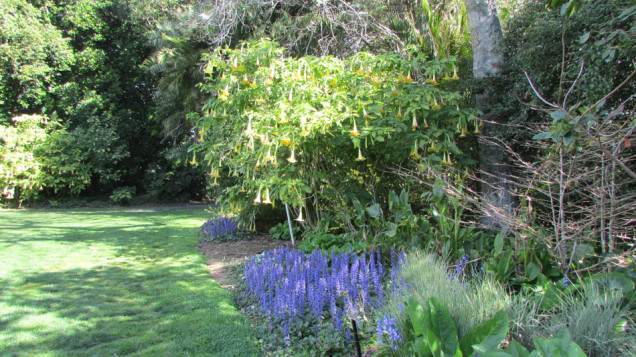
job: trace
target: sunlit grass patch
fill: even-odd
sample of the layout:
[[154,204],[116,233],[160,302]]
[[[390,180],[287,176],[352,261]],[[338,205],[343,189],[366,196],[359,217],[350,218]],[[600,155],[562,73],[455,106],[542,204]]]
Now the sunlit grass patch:
[[66,356],[131,355],[175,356],[182,355],[250,356],[259,354],[252,342],[250,329],[234,306],[232,295],[209,278],[204,259],[196,249],[198,228],[208,215],[203,209],[180,209],[149,211],[98,210],[24,211],[0,211],[0,355],[23,356],[62,355]]

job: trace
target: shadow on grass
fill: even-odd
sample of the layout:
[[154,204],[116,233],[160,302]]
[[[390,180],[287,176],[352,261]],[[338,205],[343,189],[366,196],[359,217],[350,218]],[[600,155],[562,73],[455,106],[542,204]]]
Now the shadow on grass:
[[117,210],[29,211],[0,211],[0,255],[11,254],[5,275],[0,274],[0,356],[58,355],[63,356],[120,356],[125,355],[156,356],[248,356],[259,355],[244,319],[234,307],[232,295],[210,279],[202,258],[192,247],[197,243],[196,230],[206,215],[200,207],[198,211],[187,209],[133,212]]
[[[35,274],[27,277],[22,284],[10,288],[2,281],[0,304],[17,311],[4,316],[0,321],[0,325],[4,331],[10,330],[15,338],[7,344],[4,351],[0,348],[0,355],[30,355],[52,351],[65,355],[123,355],[136,353],[142,355],[198,355],[243,356],[257,355],[256,349],[250,349],[249,330],[236,310],[231,306],[232,296],[205,277],[192,277],[188,280],[182,280],[181,269],[161,268],[134,270],[115,267],[92,269],[74,269],[65,271]],[[32,339],[19,337],[30,335],[39,337]]]

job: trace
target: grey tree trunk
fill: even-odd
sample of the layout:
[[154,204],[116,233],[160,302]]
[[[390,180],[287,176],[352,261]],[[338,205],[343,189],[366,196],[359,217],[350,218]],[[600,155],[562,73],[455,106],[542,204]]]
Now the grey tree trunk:
[[[501,47],[502,33],[500,24],[497,14],[495,0],[465,0],[471,37],[473,54],[473,70],[475,78],[485,78],[498,74],[503,63],[503,52]],[[494,229],[505,229],[507,225],[505,217],[511,214],[514,202],[506,179],[509,175],[510,169],[505,163],[505,157],[502,150],[486,141],[480,141],[480,167],[482,183],[480,188],[483,198],[484,217],[481,222]],[[491,109],[493,104],[493,94],[491,89],[485,88],[484,92],[477,95],[477,106],[483,113],[484,126],[482,131],[484,138],[492,137],[496,134],[498,118],[494,117]]]

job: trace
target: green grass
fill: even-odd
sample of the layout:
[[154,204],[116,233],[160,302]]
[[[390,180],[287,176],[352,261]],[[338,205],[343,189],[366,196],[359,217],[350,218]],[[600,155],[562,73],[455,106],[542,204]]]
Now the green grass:
[[197,229],[208,214],[201,208],[143,211],[108,210],[0,211],[0,356],[177,356],[252,356],[259,355],[244,317],[234,307],[232,295],[209,278],[204,259],[196,249]]

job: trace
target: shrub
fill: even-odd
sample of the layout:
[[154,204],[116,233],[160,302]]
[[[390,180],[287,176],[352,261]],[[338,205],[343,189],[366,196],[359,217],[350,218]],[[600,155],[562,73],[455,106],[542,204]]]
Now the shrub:
[[[282,222],[277,224],[269,230],[269,234],[271,235],[272,239],[279,240],[291,240],[291,238],[288,223],[286,222]],[[292,228],[295,240],[299,238],[301,231],[300,227],[292,223]]]
[[[636,346],[636,330],[630,305],[634,303],[634,298],[623,290],[613,287],[606,288],[597,279],[567,289],[557,296],[558,302],[553,312],[540,310],[540,305],[525,301],[530,308],[524,308],[528,313],[518,318],[520,326],[518,333],[524,337],[526,346],[533,337],[548,337],[554,335],[560,329],[567,328],[573,341],[577,343],[588,356],[628,356],[633,354],[633,346]],[[632,282],[630,291],[634,291]]]
[[109,196],[110,200],[116,204],[121,205],[128,205],[134,196],[136,192],[136,187],[125,186],[114,189],[112,194]]

